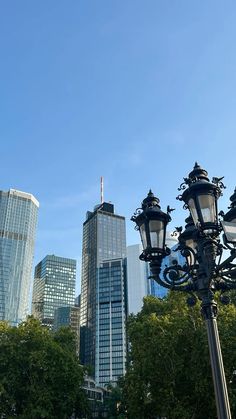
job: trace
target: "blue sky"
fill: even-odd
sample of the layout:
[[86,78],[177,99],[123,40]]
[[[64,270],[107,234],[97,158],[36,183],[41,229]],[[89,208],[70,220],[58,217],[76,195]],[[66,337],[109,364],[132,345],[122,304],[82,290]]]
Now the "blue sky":
[[[81,253],[82,227],[86,212],[100,201],[100,176],[104,176],[104,197],[115,204],[116,212],[127,217],[127,241],[129,245],[140,241],[129,219],[150,188],[160,197],[163,210],[168,204],[176,209],[171,227],[183,224],[187,214],[176,199],[178,186],[197,161],[208,170],[210,176],[225,176],[226,190],[219,206],[225,210],[236,183],[235,157],[236,117],[236,2],[227,0],[190,1],[186,0],[68,0],[15,1],[3,0],[0,5],[0,97],[1,189],[13,188],[33,193],[40,202],[39,220],[35,253],[35,264],[48,253],[77,259],[80,265]],[[80,275],[78,271],[78,290]]]

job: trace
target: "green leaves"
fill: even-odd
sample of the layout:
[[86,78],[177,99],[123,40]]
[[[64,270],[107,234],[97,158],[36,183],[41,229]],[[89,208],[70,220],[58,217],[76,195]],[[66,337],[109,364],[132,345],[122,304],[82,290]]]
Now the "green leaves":
[[67,327],[54,334],[46,328],[41,326],[39,322],[31,317],[26,321],[17,327],[11,327],[4,322],[0,323],[0,417],[16,417],[24,419],[35,418],[62,419],[70,417],[76,409],[78,418],[80,411],[86,408],[86,399],[81,387],[83,380],[83,370],[76,355],[74,334]]
[[[129,418],[144,418],[165,417],[169,419],[204,419],[208,417],[212,419],[216,417],[215,403],[206,332],[204,322],[201,317],[199,304],[191,308],[186,305],[186,296],[180,293],[172,292],[164,301],[151,297],[145,298],[142,311],[136,316],[132,316],[128,321],[128,333],[130,344],[129,363],[122,389]],[[234,305],[226,306],[219,305],[219,330],[232,410],[235,417],[236,369],[236,309]]]

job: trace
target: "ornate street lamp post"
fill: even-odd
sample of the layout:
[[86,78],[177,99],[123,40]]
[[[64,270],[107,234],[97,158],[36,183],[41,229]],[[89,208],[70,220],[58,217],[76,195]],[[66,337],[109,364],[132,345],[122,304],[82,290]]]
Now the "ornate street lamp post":
[[[184,203],[184,208],[190,210],[190,215],[186,220],[186,227],[182,233],[182,228],[178,228],[179,236],[179,244],[177,249],[185,258],[186,262],[181,266],[176,264],[166,267],[160,277],[162,259],[171,252],[165,245],[165,240],[167,224],[171,219],[170,214],[171,210],[168,206],[166,214],[161,209],[158,200],[150,190],[147,197],[142,201],[142,208],[137,209],[131,220],[136,223],[136,229],[140,231],[143,249],[140,259],[149,262],[152,275],[157,283],[168,289],[189,293],[188,304],[192,305],[196,303],[197,297],[201,302],[201,312],[206,324],[217,411],[218,419],[231,419],[231,415],[217,324],[217,304],[214,299],[214,293],[220,290],[222,303],[227,304],[230,300],[224,293],[229,290],[236,288],[236,265],[233,261],[236,257],[236,189],[232,195],[230,208],[227,214],[219,212],[223,219],[219,222],[217,206],[218,199],[222,194],[223,185],[222,178],[213,178],[212,182],[209,181],[207,171],[203,169],[196,163],[193,170],[180,186],[179,191],[184,191],[176,198]],[[230,250],[230,256],[221,263],[224,248]],[[223,244],[219,241],[222,232]]]

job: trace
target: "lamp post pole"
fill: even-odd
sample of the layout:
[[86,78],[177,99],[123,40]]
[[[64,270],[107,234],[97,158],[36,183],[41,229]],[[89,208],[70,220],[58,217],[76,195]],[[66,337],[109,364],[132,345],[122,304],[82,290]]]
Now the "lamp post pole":
[[207,332],[210,357],[212,372],[215,395],[216,404],[217,410],[217,414],[218,418],[223,419],[231,419],[230,407],[227,388],[224,369],[219,336],[216,317],[217,313],[217,308],[215,304],[210,302],[202,305],[202,311],[203,317],[205,321]]
[[[166,226],[171,219],[170,214],[171,210],[168,206],[166,214],[160,208],[159,199],[155,197],[151,191],[142,203],[142,208],[137,209],[131,220],[136,223],[136,228],[140,233],[143,246],[143,251],[139,258],[150,263],[150,267],[154,280],[164,287],[173,290],[189,293],[188,304],[193,306],[198,298],[201,302],[201,312],[206,325],[217,412],[218,419],[231,419],[230,407],[223,363],[217,323],[217,305],[214,299],[214,292],[221,291],[221,301],[226,305],[230,300],[224,293],[231,289],[236,289],[236,264],[232,263],[236,256],[236,190],[232,196],[230,210],[227,214],[221,213],[223,219],[221,223],[218,218],[217,202],[223,188],[222,178],[214,178],[211,183],[208,178],[208,173],[196,163],[193,170],[178,189],[184,192],[176,198],[185,203],[184,208],[190,210],[190,217],[186,218],[187,225],[182,233],[182,228],[177,228],[179,244],[177,249],[187,261],[182,265],[174,264],[163,269],[160,277],[163,258],[171,252],[165,245]],[[221,258],[225,247],[230,251],[230,255],[221,264]],[[220,242],[220,235],[223,230],[223,237],[224,247]]]

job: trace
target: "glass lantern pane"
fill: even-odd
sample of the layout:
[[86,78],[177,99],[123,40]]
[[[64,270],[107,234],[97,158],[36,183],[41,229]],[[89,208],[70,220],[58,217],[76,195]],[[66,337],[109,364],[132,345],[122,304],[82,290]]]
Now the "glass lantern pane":
[[211,195],[199,195],[198,199],[201,210],[204,224],[205,223],[209,222],[214,223],[216,222],[216,216],[215,201],[215,197]]
[[196,247],[197,244],[195,240],[191,239],[187,239],[185,243],[187,247],[189,247],[193,250],[195,251]]
[[[196,252],[196,248],[197,244],[195,240],[191,239],[186,240],[186,246],[187,246],[193,250],[195,254]],[[190,252],[187,256],[187,262],[189,266],[191,266],[195,263],[195,259],[193,254]]]
[[141,242],[142,240],[143,249],[146,249],[147,247],[147,241],[146,234],[145,223],[144,223],[140,226]]
[[195,225],[197,225],[199,221],[198,218],[197,212],[195,204],[195,201],[191,198],[190,200],[189,198],[188,204],[193,220]]
[[229,222],[223,221],[225,222],[222,222],[223,229],[226,236],[228,242],[235,243],[236,243],[236,223],[234,222]]
[[163,221],[155,220],[150,220],[149,223],[150,235],[151,247],[156,248],[161,248],[161,250],[164,246],[164,228]]

